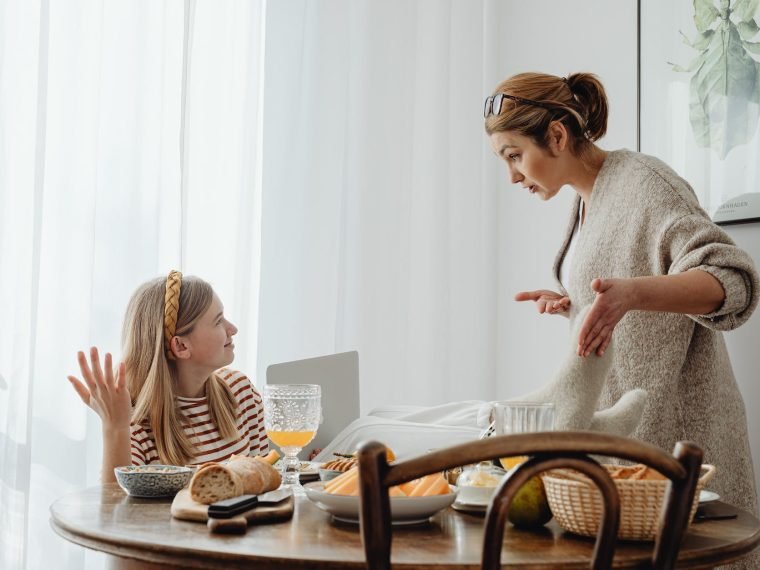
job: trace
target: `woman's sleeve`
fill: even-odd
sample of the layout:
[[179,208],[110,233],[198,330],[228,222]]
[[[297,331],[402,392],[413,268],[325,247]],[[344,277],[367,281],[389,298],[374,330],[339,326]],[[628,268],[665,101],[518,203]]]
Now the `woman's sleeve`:
[[688,214],[676,220],[665,230],[660,241],[660,254],[663,271],[668,274],[677,274],[694,269],[705,271],[717,279],[723,288],[725,295],[723,303],[716,311],[703,315],[689,315],[698,323],[715,330],[733,330],[748,320],[757,305],[760,292],[760,280],[752,258],[735,244],[731,238],[720,228],[701,214]]

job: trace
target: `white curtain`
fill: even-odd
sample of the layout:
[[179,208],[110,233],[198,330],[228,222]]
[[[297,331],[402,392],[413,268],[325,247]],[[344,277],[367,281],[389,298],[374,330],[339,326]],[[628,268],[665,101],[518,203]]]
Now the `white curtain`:
[[497,384],[504,294],[498,216],[503,175],[482,131],[482,100],[500,74],[504,10],[496,0],[414,1],[297,0],[286,2],[134,1],[0,2],[0,466],[0,568],[99,568],[101,557],[54,536],[48,525],[48,505],[69,491],[96,484],[101,456],[100,421],[80,403],[64,376],[76,372],[75,351],[93,344],[118,353],[121,321],[128,297],[141,281],[175,268],[210,279],[240,330],[235,366],[252,374],[259,385],[270,363],[352,349],[360,350],[362,409],[398,403],[429,405],[460,399],[489,399],[502,394]]
[[258,289],[261,109],[260,100],[263,53],[263,2],[231,1],[38,1],[0,3],[0,568],[99,568],[100,557],[55,536],[49,525],[49,504],[67,492],[97,483],[101,455],[100,420],[83,406],[64,377],[76,372],[75,352],[95,344],[118,355],[121,320],[130,293],[143,281],[176,268],[211,280],[239,331],[238,367],[255,369]]
[[502,45],[499,34],[503,21],[496,2],[421,0],[300,2],[271,2],[267,11],[261,293],[258,356],[259,377],[270,363],[341,351],[359,349],[362,410],[393,403],[434,404],[455,400],[495,397],[499,343],[498,306],[501,301],[496,198],[504,180],[482,130],[482,98],[492,89]]

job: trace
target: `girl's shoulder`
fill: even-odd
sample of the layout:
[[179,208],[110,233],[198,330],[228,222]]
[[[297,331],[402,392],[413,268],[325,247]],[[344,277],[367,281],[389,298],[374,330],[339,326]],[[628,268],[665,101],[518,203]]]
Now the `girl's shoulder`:
[[250,394],[251,392],[257,396],[258,396],[258,392],[255,388],[252,382],[247,375],[242,372],[228,368],[223,368],[216,371],[216,375],[229,387],[234,395],[239,399],[241,394],[246,393]]

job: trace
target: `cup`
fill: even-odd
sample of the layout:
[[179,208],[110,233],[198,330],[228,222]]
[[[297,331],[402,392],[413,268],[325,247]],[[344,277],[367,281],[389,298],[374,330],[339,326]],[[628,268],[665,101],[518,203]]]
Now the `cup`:
[[[502,435],[550,431],[554,430],[555,414],[555,408],[554,403],[508,402],[496,404],[494,408],[494,435]],[[500,462],[504,469],[510,470],[526,460],[525,456],[500,458]]]

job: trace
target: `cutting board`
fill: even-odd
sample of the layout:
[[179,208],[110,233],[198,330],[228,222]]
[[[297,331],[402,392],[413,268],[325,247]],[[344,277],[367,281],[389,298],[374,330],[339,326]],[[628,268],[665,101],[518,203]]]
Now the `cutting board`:
[[175,497],[171,506],[171,515],[177,519],[207,523],[210,530],[217,533],[243,533],[249,524],[263,524],[288,520],[292,517],[294,509],[294,500],[292,495],[278,503],[271,505],[261,505],[234,517],[227,519],[208,519],[208,505],[202,504],[191,499],[189,489],[183,489]]

